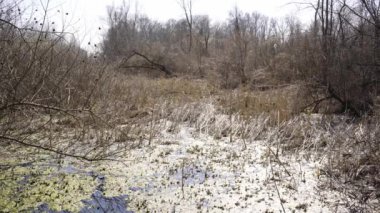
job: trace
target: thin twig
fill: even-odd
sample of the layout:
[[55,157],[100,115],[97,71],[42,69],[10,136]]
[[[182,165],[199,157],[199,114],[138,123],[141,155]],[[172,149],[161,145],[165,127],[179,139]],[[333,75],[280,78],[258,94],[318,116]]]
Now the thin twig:
[[9,136],[0,135],[0,139],[11,141],[15,142],[24,146],[36,148],[42,150],[43,150],[61,155],[75,158],[80,159],[91,162],[98,161],[117,161],[119,160],[108,158],[90,158],[85,156],[67,153],[66,153],[62,151],[51,148],[46,147],[39,145],[32,144],[15,138],[7,137]]
[[279,158],[269,146],[268,148],[269,150],[276,159],[278,162],[284,169],[287,174],[287,175],[291,177],[292,176],[288,170],[286,168],[284,164],[284,163],[281,162]]
[[[274,183],[277,194],[279,198],[282,209],[284,213],[286,213],[283,203],[283,198],[282,200],[277,184],[275,179],[274,182]],[[274,177],[274,175],[272,163],[271,156],[269,156],[270,165],[272,177]]]

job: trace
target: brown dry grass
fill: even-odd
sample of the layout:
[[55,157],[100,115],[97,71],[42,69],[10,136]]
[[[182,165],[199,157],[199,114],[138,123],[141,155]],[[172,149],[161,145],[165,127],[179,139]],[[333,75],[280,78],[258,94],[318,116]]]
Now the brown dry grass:
[[291,86],[285,88],[279,89],[275,89],[264,91],[254,91],[247,89],[243,88],[239,88],[235,90],[231,91],[225,90],[219,101],[220,105],[225,109],[227,113],[231,112],[234,113],[238,113],[245,117],[248,117],[258,115],[264,113],[270,116],[272,124],[276,124],[287,120],[291,118],[293,113],[293,108],[294,94],[296,94],[296,88]]
[[191,103],[202,102],[210,99],[215,100],[215,103],[220,111],[225,114],[238,114],[245,118],[252,117],[263,114],[270,115],[272,124],[285,121],[291,118],[293,113],[294,97],[297,91],[297,87],[289,86],[284,88],[261,91],[246,88],[228,89],[222,89],[218,87],[212,82],[202,79],[192,79],[183,77],[173,78],[151,78],[147,77],[126,75],[114,72],[105,83],[102,94],[99,98],[97,110],[109,115],[109,118],[118,118],[118,120],[127,120],[132,117],[148,115],[152,110],[156,110],[165,106],[165,113],[170,113],[174,109]]
[[99,99],[97,110],[120,118],[121,117],[129,118],[137,113],[148,112],[158,108],[163,105],[167,105],[171,108],[200,100],[209,97],[216,92],[216,89],[206,82],[199,80],[192,80],[181,78],[151,78],[139,76],[129,76],[118,73],[114,73],[104,86],[103,93]]

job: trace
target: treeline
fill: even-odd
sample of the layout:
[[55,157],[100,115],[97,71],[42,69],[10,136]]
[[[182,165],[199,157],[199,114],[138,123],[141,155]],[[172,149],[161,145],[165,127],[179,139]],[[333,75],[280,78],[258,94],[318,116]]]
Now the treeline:
[[[302,85],[308,91],[306,105],[300,109],[317,111],[324,102],[334,103],[336,112],[348,112],[356,116],[373,112],[378,90],[380,54],[380,31],[379,2],[375,0],[318,0],[307,5],[313,8],[315,13],[315,21],[304,27],[296,17],[290,16],[280,19],[271,18],[256,12],[252,13],[243,13],[237,8],[232,9],[226,22],[212,24],[209,16],[193,16],[192,0],[181,0],[180,4],[185,18],[178,20],[172,20],[162,23],[149,19],[147,16],[131,12],[129,5],[108,8],[108,19],[109,29],[106,34],[102,46],[102,52],[107,59],[119,63],[121,70],[140,71],[146,70],[148,61],[136,57],[131,53],[139,52],[151,61],[163,66],[177,75],[182,74],[217,79],[220,86],[224,88],[235,88],[239,86],[247,86],[251,88],[268,88],[286,84]],[[156,67],[149,66],[151,75]]]

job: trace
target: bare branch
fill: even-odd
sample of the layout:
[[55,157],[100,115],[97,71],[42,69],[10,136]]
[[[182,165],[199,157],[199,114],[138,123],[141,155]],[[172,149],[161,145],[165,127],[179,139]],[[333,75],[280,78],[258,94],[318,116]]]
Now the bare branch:
[[3,140],[15,142],[21,145],[38,149],[43,150],[54,153],[64,156],[71,157],[75,158],[80,159],[91,162],[96,161],[115,161],[115,159],[102,157],[96,158],[92,158],[85,156],[67,153],[64,152],[59,150],[42,146],[29,143],[18,139],[0,135],[0,139],[4,139]]

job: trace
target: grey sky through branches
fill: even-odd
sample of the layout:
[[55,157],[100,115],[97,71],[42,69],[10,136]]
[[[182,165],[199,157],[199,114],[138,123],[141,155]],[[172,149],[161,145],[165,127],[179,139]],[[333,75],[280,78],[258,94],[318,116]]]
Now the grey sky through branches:
[[[108,6],[118,6],[122,4],[123,0],[50,0],[50,15],[54,21],[59,22],[63,20],[62,15],[64,15],[65,20],[66,30],[75,33],[76,38],[83,46],[89,42],[94,43],[98,43],[101,39],[106,29],[106,12]],[[302,23],[306,24],[310,22],[313,17],[313,12],[304,5],[291,4],[295,0],[202,0],[193,0],[193,11],[194,15],[207,15],[211,18],[212,22],[218,22],[225,21],[228,17],[231,10],[236,6],[244,12],[250,13],[255,11],[270,17],[278,18],[290,15],[299,17]],[[162,22],[172,19],[179,19],[184,18],[183,12],[177,0],[125,0],[126,3],[130,5],[132,12],[138,11],[141,14],[147,15],[150,18]],[[28,0],[26,2],[33,2],[34,7],[38,7],[48,0]],[[57,15],[57,10],[62,13]]]

